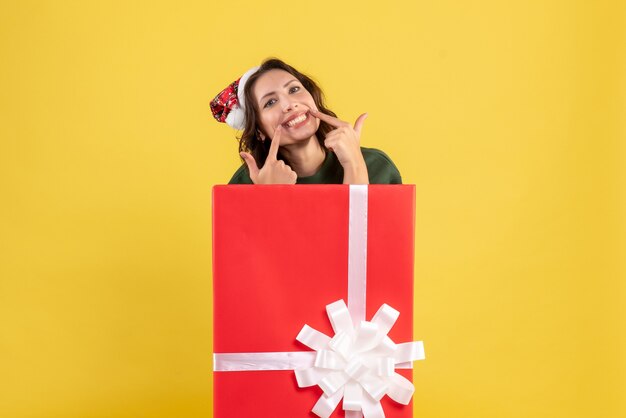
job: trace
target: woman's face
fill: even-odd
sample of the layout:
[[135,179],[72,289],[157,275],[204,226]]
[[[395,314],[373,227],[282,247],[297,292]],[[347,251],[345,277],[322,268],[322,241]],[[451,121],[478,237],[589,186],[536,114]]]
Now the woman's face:
[[260,76],[256,81],[253,87],[253,94],[258,110],[257,118],[262,132],[268,137],[273,138],[275,129],[282,124],[281,145],[287,145],[308,139],[314,136],[319,126],[319,120],[308,113],[310,109],[318,110],[310,93],[305,89],[297,78],[288,72],[278,69],[273,69]]

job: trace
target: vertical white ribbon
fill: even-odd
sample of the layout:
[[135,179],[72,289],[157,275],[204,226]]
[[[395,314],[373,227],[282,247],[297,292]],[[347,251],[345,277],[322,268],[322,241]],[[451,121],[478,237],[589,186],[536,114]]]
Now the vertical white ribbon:
[[349,236],[348,267],[348,309],[353,320],[355,329],[366,318],[367,257],[368,200],[368,185],[350,185],[349,216]]
[[[355,330],[361,322],[366,320],[367,249],[368,203],[368,185],[350,185],[349,216],[349,236],[348,241],[349,245],[348,256],[348,309],[352,318]],[[345,411],[346,418],[363,418],[362,411]]]

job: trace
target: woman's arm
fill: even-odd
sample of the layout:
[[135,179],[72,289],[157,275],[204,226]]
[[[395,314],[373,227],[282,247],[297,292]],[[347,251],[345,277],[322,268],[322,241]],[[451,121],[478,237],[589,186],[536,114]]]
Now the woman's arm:
[[359,162],[353,165],[349,164],[342,164],[344,172],[343,184],[369,184],[368,170],[361,154],[360,158],[361,162]]

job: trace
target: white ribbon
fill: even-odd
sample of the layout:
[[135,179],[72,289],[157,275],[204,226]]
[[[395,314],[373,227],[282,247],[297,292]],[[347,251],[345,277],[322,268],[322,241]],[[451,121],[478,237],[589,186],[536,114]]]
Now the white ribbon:
[[326,309],[335,334],[333,339],[305,324],[296,339],[317,352],[313,366],[295,369],[295,375],[299,387],[319,386],[324,392],[311,411],[322,418],[329,418],[343,397],[343,410],[348,411],[362,411],[364,418],[381,418],[385,417],[380,401],[385,394],[395,401],[405,405],[409,403],[414,391],[414,386],[409,380],[395,372],[396,365],[424,359],[424,350],[422,341],[399,344],[395,344],[387,335],[399,316],[399,312],[388,305],[383,304],[370,322],[363,321],[355,328],[352,324],[352,319],[344,300],[327,305]]
[[366,185],[350,185],[349,215],[348,280],[348,307],[354,323],[354,327],[358,325],[360,321],[365,320],[366,312],[367,255],[368,193],[368,189]]
[[231,353],[215,353],[213,371],[218,372],[231,371],[294,370],[299,387],[320,386],[324,393],[311,410],[319,417],[328,418],[342,400],[346,418],[385,418],[380,399],[386,395],[398,403],[407,405],[414,392],[413,384],[394,370],[399,369],[411,369],[413,360],[421,360],[425,358],[422,341],[395,344],[387,335],[400,313],[384,303],[369,323],[365,321],[367,248],[367,222],[368,188],[362,185],[350,185],[350,193],[348,275],[348,306],[341,300],[327,305],[326,309],[335,334],[332,338],[306,325],[302,329],[296,339],[316,351],[308,352]]
[[272,370],[291,370],[313,366],[315,361],[315,352],[267,352],[245,353],[226,353],[214,354],[213,365],[213,371],[249,371]]

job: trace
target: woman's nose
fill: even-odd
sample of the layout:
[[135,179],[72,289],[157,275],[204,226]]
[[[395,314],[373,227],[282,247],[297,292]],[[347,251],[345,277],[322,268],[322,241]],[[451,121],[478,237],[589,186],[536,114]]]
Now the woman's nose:
[[292,111],[297,109],[298,105],[297,103],[292,103],[291,101],[287,100],[283,102],[285,103],[284,104],[283,111],[285,112]]

